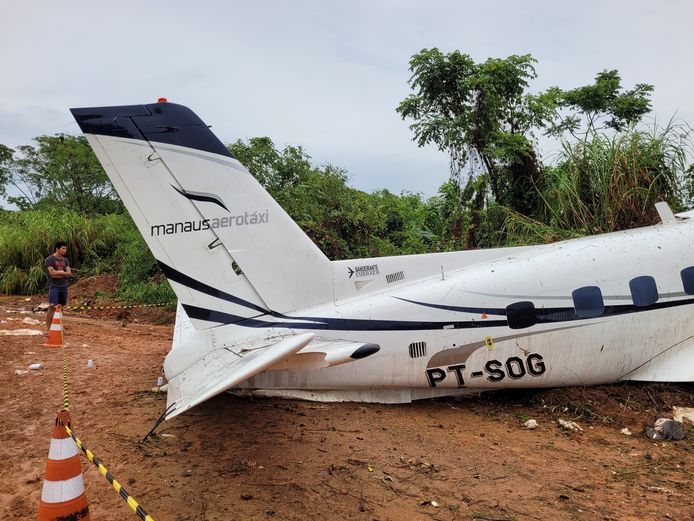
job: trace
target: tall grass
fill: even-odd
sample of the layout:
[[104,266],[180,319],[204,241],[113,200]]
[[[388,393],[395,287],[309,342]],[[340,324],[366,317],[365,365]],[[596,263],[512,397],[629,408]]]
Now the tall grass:
[[563,228],[534,219],[504,207],[497,207],[498,217],[501,221],[500,230],[496,235],[497,239],[491,244],[496,247],[507,246],[519,246],[550,243],[579,237],[585,234],[575,229]]
[[690,130],[686,127],[671,123],[663,129],[633,130],[609,136],[595,133],[590,140],[573,144],[564,143],[555,166],[545,171],[546,184],[542,194],[543,206],[541,210],[542,220],[550,226],[562,230],[575,230],[583,234],[607,232],[652,224],[658,220],[655,203],[666,200],[675,210],[681,209],[684,197],[683,189],[686,181],[688,155],[691,151]]
[[0,213],[0,292],[7,294],[36,294],[46,290],[47,282],[44,267],[44,259],[54,251],[54,245],[57,240],[63,240],[68,243],[68,256],[73,271],[78,278],[107,273],[119,275],[118,294],[121,298],[151,303],[172,300],[173,294],[167,282],[162,278],[157,279],[158,268],[154,259],[130,217],[124,214],[116,214],[87,217],[69,210],[48,209],[42,210]]
[[540,194],[542,202],[536,220],[501,207],[503,223],[501,227],[502,243],[510,245],[547,243],[583,235],[603,233],[653,224],[659,220],[655,207],[656,202],[665,201],[677,212],[692,203],[693,172],[689,160],[692,150],[692,131],[687,125],[670,123],[662,129],[655,125],[649,129],[631,129],[625,132],[608,135],[595,133],[588,140],[570,143],[564,142],[554,164],[544,169],[544,187]]
[[170,302],[176,299],[175,295],[170,285],[161,273],[156,261],[133,222],[130,227],[123,228],[114,252],[114,257],[118,262],[118,276],[119,280],[118,293],[119,297],[125,300],[151,304],[156,303]]

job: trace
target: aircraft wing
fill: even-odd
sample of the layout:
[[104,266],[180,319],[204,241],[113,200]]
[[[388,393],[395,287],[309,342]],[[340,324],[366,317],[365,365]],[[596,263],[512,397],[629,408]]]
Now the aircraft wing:
[[290,336],[272,344],[238,352],[226,349],[219,349],[207,354],[168,382],[167,411],[167,420],[265,370],[317,369],[334,366],[368,357],[381,349],[377,344],[324,338],[315,338],[311,332]]
[[219,349],[207,354],[168,382],[167,408],[166,419],[169,419],[259,373],[299,351],[312,341],[314,336],[311,332],[291,336],[268,346],[239,353],[225,349]]

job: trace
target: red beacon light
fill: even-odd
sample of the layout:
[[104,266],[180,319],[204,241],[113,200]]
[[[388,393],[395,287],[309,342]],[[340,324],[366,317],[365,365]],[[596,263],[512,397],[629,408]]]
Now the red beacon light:
[[160,97],[159,99],[158,97],[158,103],[163,103],[168,102],[168,99],[164,97]]

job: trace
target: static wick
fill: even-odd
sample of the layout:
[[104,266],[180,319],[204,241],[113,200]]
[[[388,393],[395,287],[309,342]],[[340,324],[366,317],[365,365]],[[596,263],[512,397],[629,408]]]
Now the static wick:
[[442,264],[441,267],[441,280],[445,280],[444,269]]

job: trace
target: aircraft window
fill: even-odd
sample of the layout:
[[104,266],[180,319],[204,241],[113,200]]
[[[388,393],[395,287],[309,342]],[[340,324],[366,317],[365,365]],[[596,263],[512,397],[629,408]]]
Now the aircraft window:
[[657,302],[659,296],[654,278],[650,276],[641,276],[630,280],[629,285],[634,305],[638,307],[643,307],[651,305]]
[[512,329],[520,329],[530,327],[536,324],[536,317],[535,308],[533,302],[524,302],[513,303],[506,307],[506,315],[509,327]]
[[572,294],[576,315],[581,318],[589,318],[601,315],[604,311],[604,303],[601,291],[597,286],[588,286],[574,290]]
[[681,271],[681,276],[683,283],[685,292],[689,295],[694,295],[694,267],[687,267]]

